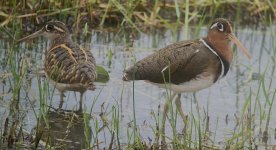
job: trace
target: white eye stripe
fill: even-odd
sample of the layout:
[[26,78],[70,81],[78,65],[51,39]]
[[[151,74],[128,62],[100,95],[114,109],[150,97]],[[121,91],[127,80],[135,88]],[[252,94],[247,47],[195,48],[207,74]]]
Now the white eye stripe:
[[64,30],[56,26],[54,26],[55,29],[61,32],[66,32]]
[[[219,31],[223,32],[224,31],[224,27],[223,24],[217,22],[217,23],[214,24],[209,28],[212,29],[214,28],[217,27]],[[220,27],[219,28],[219,26],[220,26]]]
[[224,31],[224,27],[223,24],[219,23],[218,22],[217,26],[219,30],[223,32]]
[[49,32],[54,29],[64,33],[65,31],[61,28],[58,27],[54,25],[46,25],[45,28],[47,32]]
[[213,29],[215,26],[216,28],[218,23],[216,23],[214,24],[209,28],[212,29]]
[[52,27],[54,26],[50,25],[46,25],[45,28],[47,32],[51,31],[53,28]]

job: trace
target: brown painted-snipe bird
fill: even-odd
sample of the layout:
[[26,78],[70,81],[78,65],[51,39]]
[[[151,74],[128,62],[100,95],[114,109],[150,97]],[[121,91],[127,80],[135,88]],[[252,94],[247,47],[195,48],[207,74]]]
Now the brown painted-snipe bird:
[[[234,35],[230,21],[222,18],[219,18],[214,20],[209,29],[207,36],[199,39],[178,42],[170,45],[154,53],[139,61],[133,66],[125,70],[123,77],[123,81],[138,80],[146,80],[160,87],[169,89],[174,92],[173,97],[178,95],[175,101],[176,106],[184,122],[186,117],[181,108],[180,93],[185,92],[194,92],[209,87],[221,78],[225,76],[229,70],[230,65],[233,57],[233,52],[230,46],[230,41],[234,42],[248,58],[251,58],[249,51],[244,47]],[[164,127],[168,105],[167,101],[164,108],[163,116],[162,129],[164,134],[165,127]]]
[[79,111],[82,111],[82,103],[83,93],[87,90],[95,90],[94,81],[97,78],[95,59],[90,51],[83,48],[79,45],[74,42],[71,38],[69,30],[66,25],[62,22],[58,21],[48,21],[42,28],[36,32],[30,35],[19,40],[19,42],[22,41],[40,36],[43,36],[50,39],[51,43],[50,48],[46,51],[44,64],[44,68],[46,75],[49,80],[60,92],[60,103],[59,108],[61,108],[63,104],[64,91],[75,91],[80,92],[80,104]]

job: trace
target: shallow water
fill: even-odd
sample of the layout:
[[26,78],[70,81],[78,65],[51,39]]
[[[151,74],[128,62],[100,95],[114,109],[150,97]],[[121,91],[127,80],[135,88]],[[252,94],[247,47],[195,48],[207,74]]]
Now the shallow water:
[[[96,59],[98,65],[104,66],[110,73],[110,80],[107,84],[97,83],[96,91],[86,91],[83,102],[87,112],[89,112],[94,103],[92,114],[99,122],[100,127],[103,123],[98,116],[106,109],[107,113],[111,111],[113,105],[121,113],[119,138],[121,139],[121,143],[127,143],[127,130],[131,131],[133,127],[133,98],[134,96],[136,121],[141,137],[147,141],[154,138],[154,133],[152,128],[155,128],[155,123],[152,113],[157,114],[159,104],[162,110],[166,97],[166,91],[146,82],[142,81],[134,82],[134,94],[133,91],[133,82],[123,82],[121,79],[124,68],[131,65],[135,60],[139,60],[159,49],[177,41],[184,40],[184,29],[173,31],[168,30],[150,31],[147,33],[130,33],[120,34],[104,32],[95,32],[90,36],[85,38],[83,37],[77,40],[92,51]],[[254,126],[254,131],[255,135],[259,135],[260,130],[264,131],[266,118],[260,123],[260,116],[264,111],[266,116],[269,109],[262,87],[258,95],[257,93],[260,83],[258,76],[264,73],[264,83],[268,98],[271,103],[276,86],[274,68],[276,63],[274,62],[276,49],[275,41],[276,37],[272,37],[271,31],[276,31],[276,26],[271,26],[264,31],[249,28],[236,30],[236,35],[240,40],[250,51],[253,57],[250,61],[238,50],[227,76],[209,88],[195,93],[183,93],[181,98],[183,110],[190,116],[200,117],[203,124],[208,112],[209,120],[209,129],[213,135],[215,134],[215,140],[218,145],[223,144],[225,138],[230,137],[234,131],[237,124],[237,118],[240,118],[243,113],[249,112],[243,108],[246,103],[246,99],[251,95],[251,112],[253,113],[255,102],[258,101],[257,110],[254,116],[256,120]],[[45,79],[35,75],[31,76],[30,87],[27,81],[23,81],[20,98],[21,101],[20,106],[23,110],[28,110],[24,119],[24,128],[29,131],[36,126],[36,119],[30,103],[34,103],[34,111],[38,114],[40,105],[39,96],[39,83],[45,83]],[[23,58],[27,61],[29,70],[37,70],[43,67],[43,55],[50,43],[42,37],[31,42],[26,42],[19,45],[19,49],[15,59],[19,60]],[[12,95],[9,89],[13,77],[8,77],[0,85],[1,88],[0,117],[3,126],[4,119],[8,116],[10,99]],[[11,68],[4,67],[8,52],[11,46],[6,40],[0,40],[0,46],[1,50],[0,55],[2,66],[0,72],[11,72]],[[79,96],[78,93],[71,92],[67,92],[63,108],[67,110],[77,109]],[[276,104],[273,102],[270,120],[269,133],[269,144],[276,144],[274,133],[276,126]],[[57,109],[59,102],[59,92],[50,84],[48,97],[52,100],[47,102],[53,107]],[[106,130],[104,134],[98,134],[101,142],[100,147],[104,147],[109,144],[111,135]],[[177,130],[180,134],[184,125],[179,117],[177,124]],[[168,120],[166,124],[168,136],[173,134]],[[197,37],[195,34],[195,29],[191,28],[189,36],[193,39]],[[90,119],[90,128],[95,131],[95,119]],[[202,27],[199,37],[206,35],[206,28]],[[257,76],[257,79],[251,80],[252,76]],[[111,114],[107,114],[111,123]],[[199,106],[200,114],[196,113]],[[95,101],[97,94],[99,97]],[[108,55],[111,56],[109,60]]]

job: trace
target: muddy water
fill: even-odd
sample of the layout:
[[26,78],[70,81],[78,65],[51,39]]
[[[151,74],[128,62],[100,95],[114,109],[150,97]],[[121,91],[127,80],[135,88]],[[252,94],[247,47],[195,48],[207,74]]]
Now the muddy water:
[[[104,125],[100,118],[100,114],[105,113],[108,117],[109,123],[113,122],[112,121],[110,112],[113,106],[120,112],[120,126],[119,137],[122,143],[127,143],[127,131],[132,131],[133,125],[133,96],[135,105],[136,122],[140,132],[141,137],[147,141],[154,138],[154,134],[153,129],[156,123],[152,114],[157,114],[159,105],[162,110],[166,97],[166,91],[143,81],[134,82],[134,91],[133,88],[133,82],[123,82],[121,79],[124,68],[131,65],[134,61],[139,60],[159,49],[177,41],[184,40],[184,28],[176,31],[165,30],[153,31],[146,33],[135,34],[127,33],[122,34],[103,32],[95,32],[90,36],[86,37],[82,37],[76,40],[84,46],[91,49],[97,61],[97,64],[105,67],[110,72],[110,80],[107,84],[100,83],[96,83],[97,87],[96,91],[87,91],[84,96],[83,105],[88,113],[93,105],[92,113],[93,119],[89,120],[91,130],[95,132],[95,120],[99,121],[99,126]],[[274,60],[276,55],[275,32],[273,37],[270,31],[276,31],[276,25],[264,31],[257,29],[240,29],[236,30],[236,35],[240,40],[250,51],[253,57],[250,61],[238,50],[235,56],[228,75],[210,88],[194,93],[182,93],[182,109],[190,116],[194,115],[198,120],[199,116],[203,125],[208,115],[209,119],[209,129],[218,144],[223,144],[224,139],[232,136],[234,131],[240,131],[238,124],[240,123],[243,112],[248,113],[248,110],[243,108],[246,103],[246,99],[251,98],[250,104],[252,115],[254,112],[255,104],[257,101],[254,127],[254,133],[257,137],[260,132],[264,132],[266,119],[260,120],[260,114],[265,112],[265,118],[270,107],[266,100],[264,92],[260,85],[260,78],[263,73],[264,77],[264,86],[267,93],[268,99],[271,103],[276,85],[274,70],[275,64]],[[29,75],[32,77],[29,82],[23,81],[21,93],[21,109],[26,110],[26,117],[24,117],[24,128],[29,131],[36,126],[36,121],[32,105],[37,114],[40,106],[39,95],[39,83],[46,83],[45,79],[36,75]],[[30,42],[23,43],[18,47],[21,49],[16,55],[16,59],[24,58],[28,62],[28,70],[40,70],[43,66],[44,53],[50,43],[45,39],[40,38]],[[0,117],[2,123],[9,112],[9,103],[12,95],[9,89],[11,77],[4,80],[0,85],[1,88]],[[76,110],[78,106],[79,93],[67,92],[63,109],[70,110]],[[273,102],[269,130],[269,144],[276,144],[273,130],[276,128],[276,104]],[[59,102],[59,92],[50,84],[47,93],[48,92],[48,105],[57,109]],[[111,136],[107,130],[99,135],[100,147],[108,146]],[[0,57],[4,66],[7,55],[10,45],[2,40]],[[201,37],[206,35],[206,28],[202,28],[199,35],[194,35],[196,29],[191,28],[189,36],[191,38]],[[184,125],[178,117],[177,130],[180,134]],[[172,135],[171,125],[167,121],[166,126],[168,136]],[[11,72],[11,68],[2,66],[1,73],[7,72]],[[197,106],[199,109],[199,114],[197,112]],[[91,142],[94,142],[92,137]]]

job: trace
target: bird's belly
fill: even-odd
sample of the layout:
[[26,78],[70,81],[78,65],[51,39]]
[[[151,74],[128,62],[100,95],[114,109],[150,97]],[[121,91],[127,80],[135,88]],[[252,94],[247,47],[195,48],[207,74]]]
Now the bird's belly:
[[47,76],[47,78],[52,85],[57,89],[60,91],[72,91],[85,92],[88,87],[88,86],[81,83],[75,83],[71,84],[65,83],[60,83],[53,80]]
[[170,89],[175,92],[177,93],[188,92],[193,92],[201,90],[211,86],[213,83],[214,85],[214,75],[198,75],[196,78],[186,82],[179,84],[165,84],[151,83],[158,86],[162,88]]
[[63,83],[58,83],[56,82],[52,84],[60,91],[75,91],[82,92],[86,91],[87,88],[88,87],[80,83],[69,84]]

